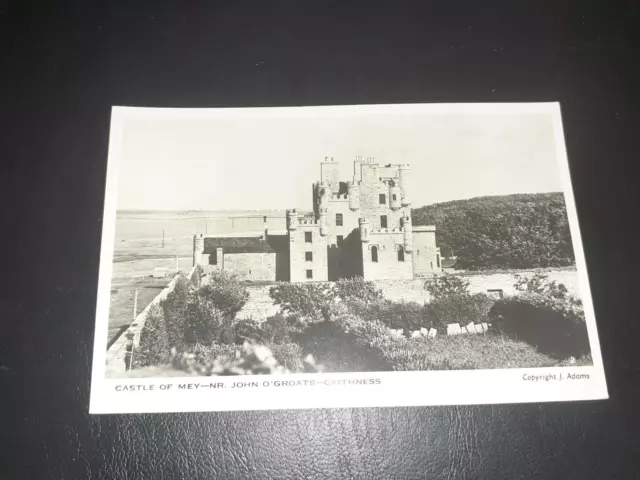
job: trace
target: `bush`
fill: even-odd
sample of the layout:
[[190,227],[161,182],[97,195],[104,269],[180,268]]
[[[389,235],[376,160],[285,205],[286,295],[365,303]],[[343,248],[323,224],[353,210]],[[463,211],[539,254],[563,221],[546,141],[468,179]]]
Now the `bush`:
[[488,314],[494,304],[495,300],[483,294],[468,295],[441,297],[434,300],[424,306],[425,311],[424,315],[427,320],[423,326],[426,328],[435,328],[441,333],[445,333],[447,324],[458,323],[466,326],[469,322],[480,323],[488,322]]
[[147,310],[146,319],[140,335],[139,347],[133,353],[133,367],[138,368],[151,365],[155,365],[168,363],[170,356],[171,348],[168,341],[165,320],[164,309],[156,303],[152,303]]
[[334,300],[335,296],[332,288],[329,284],[315,283],[290,283],[282,282],[270,288],[269,293],[275,304],[280,306],[280,310],[284,313],[295,316],[304,322],[316,322],[328,319],[329,315],[329,306]]
[[191,291],[188,296],[186,312],[186,328],[185,337],[188,342],[210,344],[215,341],[222,343],[235,343],[235,333],[233,329],[235,317],[238,311],[242,309],[249,297],[249,293],[244,286],[240,284],[235,276],[226,272],[214,271],[211,276],[209,281],[201,284],[198,288]]
[[428,292],[432,300],[435,300],[443,298],[468,295],[468,291],[469,281],[459,276],[448,274],[443,274],[432,277],[425,281],[424,287]]
[[187,311],[187,302],[189,294],[193,287],[188,278],[184,274],[180,274],[173,279],[174,287],[161,304],[164,310],[164,314],[168,341],[170,347],[182,348],[185,340],[185,334]]
[[352,300],[359,300],[365,302],[375,302],[383,299],[383,295],[382,290],[378,289],[372,281],[366,281],[361,277],[356,277],[351,279],[340,279],[334,284],[333,294],[345,302]]
[[291,326],[287,318],[281,314],[276,315],[268,318],[263,323],[252,319],[245,319],[238,321],[235,325],[235,342],[240,345],[247,341],[251,341],[262,344],[270,343],[275,344],[281,344],[290,342],[290,338],[289,334],[290,330],[295,330],[295,327]]
[[308,325],[301,333],[293,335],[294,341],[300,345],[305,353],[309,353],[315,358],[330,372],[390,371],[390,365],[385,362],[379,351],[370,346],[370,340],[380,335],[390,335],[390,330],[378,322],[366,321],[352,315],[347,315],[331,321],[324,321]]
[[223,376],[234,375],[279,374],[290,373],[285,367],[279,364],[273,353],[268,347],[252,344],[248,342],[241,347],[230,347],[237,350],[236,356],[233,360],[228,360],[221,357],[216,357],[209,361],[204,361],[192,353],[172,351],[171,362],[173,368],[191,373],[196,373],[200,375],[219,375]]
[[389,300],[386,300],[364,305],[353,303],[354,313],[358,314],[363,318],[367,320],[379,322],[389,328],[394,329],[402,329],[407,336],[412,331],[418,330],[423,327],[430,328],[431,323],[427,316],[426,305],[421,305],[414,302],[394,302]]
[[580,300],[572,296],[564,284],[548,280],[548,275],[544,274],[541,272],[537,272],[531,277],[520,275],[515,276],[517,281],[514,285],[515,289],[520,292],[528,292],[552,297],[561,300],[566,300],[579,306],[583,303]]
[[293,373],[303,372],[305,369],[305,365],[303,361],[303,352],[301,346],[295,343],[283,343],[279,344],[267,344],[266,346],[270,348],[273,353],[273,355],[277,362],[290,372]]
[[211,272],[208,282],[202,284],[198,289],[198,295],[202,302],[208,304],[223,315],[235,316],[244,306],[249,298],[249,293],[245,286],[240,282],[234,274],[225,271],[215,270]]
[[190,346],[186,349],[184,353],[193,355],[195,360],[200,363],[210,364],[216,361],[227,362],[233,362],[238,358],[242,351],[242,346],[216,343],[208,345],[198,343]]
[[497,301],[489,313],[493,328],[515,339],[524,341],[535,346],[542,352],[557,358],[564,359],[570,356],[579,357],[590,352],[587,329],[583,310],[573,299],[564,300],[535,293],[526,293],[521,295],[505,298]]
[[191,284],[197,287],[201,284],[201,281],[204,274],[204,271],[201,265],[197,264],[193,268],[190,273],[189,280]]

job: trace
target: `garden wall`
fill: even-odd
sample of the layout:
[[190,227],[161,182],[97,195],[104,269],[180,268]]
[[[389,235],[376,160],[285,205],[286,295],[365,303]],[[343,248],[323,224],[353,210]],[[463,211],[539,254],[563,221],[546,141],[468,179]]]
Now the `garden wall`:
[[[548,276],[548,280],[564,284],[571,293],[579,297],[578,277],[576,269],[549,269],[547,270],[527,270],[499,273],[455,273],[456,276],[463,277],[470,282],[469,287],[470,294],[487,293],[488,290],[501,289],[505,296],[517,294],[514,287],[516,281],[516,275],[531,277],[537,272],[542,272]],[[382,290],[385,297],[394,301],[410,301],[422,303],[428,300],[429,295],[423,288],[426,278],[408,280],[379,280],[374,283]]]
[[[129,326],[111,346],[107,351],[106,366],[106,376],[109,377],[119,376],[125,372],[125,362],[126,348],[130,334],[133,334],[134,351],[138,348],[140,340],[140,334],[144,327],[148,312],[151,307],[157,305],[159,306],[175,288],[178,274],[172,280],[147,306],[136,318],[134,322]],[[186,277],[193,283],[200,280],[196,272],[198,266],[194,266]]]

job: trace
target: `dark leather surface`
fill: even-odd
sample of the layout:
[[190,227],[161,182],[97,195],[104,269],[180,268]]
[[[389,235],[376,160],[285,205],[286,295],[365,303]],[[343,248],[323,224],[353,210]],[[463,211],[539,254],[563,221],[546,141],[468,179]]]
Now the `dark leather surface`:
[[[284,479],[401,478],[556,478],[567,479],[640,478],[640,364],[638,358],[638,283],[633,271],[637,263],[637,183],[632,166],[637,156],[638,96],[637,41],[640,12],[636,2],[492,2],[368,3],[329,2],[165,4],[111,1],[107,2],[48,2],[37,6],[22,1],[0,7],[2,90],[0,142],[3,253],[0,295],[0,365],[10,368],[0,370],[0,478],[96,479],[101,478],[280,478]],[[576,197],[590,273],[611,400],[596,402],[496,406],[103,416],[87,415],[110,106],[114,104],[153,106],[233,106],[432,102],[561,101]]]

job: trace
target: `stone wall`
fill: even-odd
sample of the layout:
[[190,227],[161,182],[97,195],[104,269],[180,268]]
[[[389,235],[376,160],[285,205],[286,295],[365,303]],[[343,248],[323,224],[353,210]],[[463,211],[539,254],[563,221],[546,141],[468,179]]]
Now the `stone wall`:
[[224,270],[234,273],[241,280],[266,281],[276,281],[276,253],[224,253]]
[[[106,360],[106,377],[113,377],[121,376],[126,372],[125,363],[126,346],[129,341],[129,337],[133,337],[134,352],[138,348],[140,340],[140,335],[144,327],[149,309],[154,305],[160,305],[174,289],[179,275],[176,275],[173,279],[147,306],[136,318],[133,323],[129,326],[111,346],[107,351]],[[195,271],[199,268],[196,264],[186,276],[191,281],[200,279],[200,275]]]
[[[470,293],[485,293],[489,290],[501,289],[504,295],[512,295],[516,293],[514,286],[516,282],[516,275],[530,277],[535,274],[537,270],[524,270],[520,272],[498,273],[462,273],[456,274],[470,281],[469,289]],[[377,286],[381,288],[385,297],[395,301],[411,301],[422,303],[429,300],[429,296],[423,287],[425,279],[400,280],[380,280],[375,282]],[[576,269],[556,270],[538,270],[547,275],[549,280],[564,284],[570,292],[579,297],[579,284],[578,275]]]

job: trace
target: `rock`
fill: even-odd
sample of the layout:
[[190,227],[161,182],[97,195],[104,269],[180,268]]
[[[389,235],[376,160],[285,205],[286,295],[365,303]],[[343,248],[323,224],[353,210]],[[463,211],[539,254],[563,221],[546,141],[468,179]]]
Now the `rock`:
[[476,333],[484,333],[484,329],[482,325],[483,324],[477,324],[476,323],[475,328]]
[[461,334],[462,332],[460,325],[456,323],[452,324],[448,324],[447,327],[447,334],[448,336]]
[[481,327],[482,326],[484,332],[487,332],[488,331],[489,325],[486,323],[481,323]]
[[473,322],[468,323],[465,328],[467,332],[472,334],[476,334],[475,326]]
[[413,331],[410,336],[412,338],[418,338],[422,336],[420,331]]
[[429,332],[426,328],[420,328],[420,330],[419,331],[421,335],[427,337]]
[[428,332],[428,338],[435,338],[437,334],[437,330],[433,328],[430,328]]

